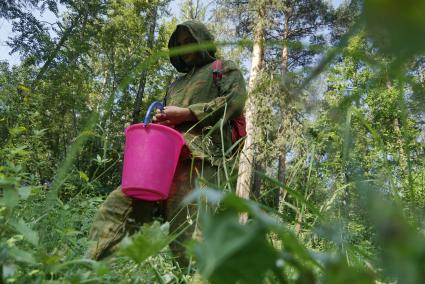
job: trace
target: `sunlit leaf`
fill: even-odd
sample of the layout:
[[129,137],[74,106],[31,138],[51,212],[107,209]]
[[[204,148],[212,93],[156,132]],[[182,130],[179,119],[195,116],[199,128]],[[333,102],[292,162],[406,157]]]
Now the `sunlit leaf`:
[[19,127],[17,127],[9,129],[9,131],[10,135],[15,136],[16,136],[26,131],[27,129],[25,127],[21,126]]
[[80,171],[79,172],[80,179],[84,181],[84,182],[88,182],[89,180],[89,178],[84,172]]

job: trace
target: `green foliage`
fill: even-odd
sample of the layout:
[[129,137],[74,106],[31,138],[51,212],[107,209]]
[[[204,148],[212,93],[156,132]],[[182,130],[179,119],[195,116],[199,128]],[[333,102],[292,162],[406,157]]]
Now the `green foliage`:
[[157,254],[170,243],[173,238],[172,236],[168,236],[169,226],[168,222],[161,225],[156,221],[151,225],[144,225],[140,230],[140,232],[133,236],[131,240],[127,238],[122,241],[122,246],[120,250],[121,254],[130,258],[137,263],[141,263],[149,257]]
[[[17,67],[0,62],[0,278],[5,283],[188,283],[201,279],[216,283],[421,283],[424,278],[425,241],[422,212],[425,207],[424,90],[424,1],[353,1],[335,10],[328,9],[322,1],[286,1],[275,5],[270,17],[274,22],[283,24],[293,8],[289,23],[292,29],[285,39],[281,37],[283,26],[271,21],[267,35],[266,67],[253,93],[256,97],[258,130],[256,160],[260,165],[257,175],[262,181],[256,192],[257,201],[242,200],[229,191],[225,193],[201,188],[188,197],[187,202],[198,202],[197,228],[202,236],[187,245],[195,264],[186,271],[176,265],[166,247],[176,236],[168,233],[168,224],[145,224],[138,233],[125,239],[119,253],[103,262],[84,259],[91,220],[106,194],[120,182],[123,138],[123,130],[130,120],[143,69],[148,73],[142,109],[152,100],[161,100],[174,75],[167,57],[166,42],[177,21],[167,19],[166,1],[121,0],[93,1],[62,1],[65,11],[56,24],[59,30],[53,36],[30,12],[25,11],[23,1],[0,1],[0,17],[14,20],[17,27],[11,46],[23,56],[23,63]],[[212,25],[223,40],[222,49],[244,64],[248,40],[239,38],[252,36],[250,11],[245,4],[222,0],[214,16],[223,18]],[[153,48],[147,47],[146,38],[151,18],[148,12],[157,7],[160,17]],[[57,14],[56,1],[27,1],[27,7],[35,9],[41,5]],[[236,160],[228,162],[226,186],[236,180]],[[195,17],[194,1],[184,1],[185,17]],[[289,56],[286,69],[282,74],[282,46],[288,47]],[[249,212],[250,220],[245,226],[238,222],[241,212]],[[175,54],[198,50],[200,45],[170,51]],[[278,180],[281,158],[285,158],[284,179]],[[315,68],[317,54],[327,48],[324,43],[331,46]],[[201,5],[199,17],[203,17],[208,6]]]
[[[237,214],[231,214],[221,213],[215,216],[205,215],[201,218],[202,227],[202,231],[205,237],[202,242],[194,245],[192,249],[195,257],[198,261],[200,272],[213,283],[233,283],[240,281],[243,283],[260,283],[269,267],[273,267],[276,257],[272,248],[266,239],[266,232],[261,224],[251,224],[247,226],[240,225]],[[246,270],[247,266],[251,269]]]
[[376,44],[384,51],[391,55],[395,56],[396,61],[400,64],[405,60],[409,60],[418,55],[423,55],[424,49],[423,35],[425,31],[424,13],[425,9],[425,5],[423,1],[417,1],[411,0],[403,2],[393,0],[387,1],[379,0],[365,1],[364,13],[367,29],[373,38]]
[[[212,215],[206,211],[202,216],[201,221],[203,231],[206,235],[202,241],[194,244],[191,250],[199,264],[201,274],[213,283],[261,283],[265,281],[284,283],[316,283],[320,278],[325,277],[326,283],[343,283],[357,279],[362,283],[373,283],[373,273],[361,267],[349,267],[344,258],[332,256],[325,253],[315,255],[312,251],[308,251],[293,234],[291,230],[281,223],[278,218],[260,208],[256,203],[235,197],[233,194],[202,189],[195,192],[187,198],[188,202],[192,200],[206,200],[215,206],[220,205],[220,213]],[[245,225],[240,225],[238,213],[247,212],[252,216],[249,223]],[[273,242],[280,242],[282,246],[272,246]]]

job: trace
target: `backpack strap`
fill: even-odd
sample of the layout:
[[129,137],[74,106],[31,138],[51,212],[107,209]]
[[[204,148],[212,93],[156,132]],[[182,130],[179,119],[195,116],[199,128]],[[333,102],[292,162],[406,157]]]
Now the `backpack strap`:
[[213,75],[213,80],[216,85],[218,81],[222,79],[223,64],[223,60],[221,59],[217,59],[212,63]]
[[[230,124],[232,132],[232,143],[234,144],[240,139],[246,136],[246,122],[245,117],[243,113],[242,112],[239,116],[234,119],[230,120]],[[217,83],[222,79],[223,75],[223,60],[221,59],[217,59],[212,63],[213,75],[213,80],[219,92],[221,92],[221,89],[219,84]]]

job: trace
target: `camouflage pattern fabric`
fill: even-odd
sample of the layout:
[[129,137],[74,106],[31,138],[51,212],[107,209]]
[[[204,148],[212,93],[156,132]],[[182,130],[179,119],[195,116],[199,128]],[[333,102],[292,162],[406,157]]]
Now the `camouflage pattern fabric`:
[[[188,66],[178,57],[171,57],[170,61],[177,70],[185,74],[180,76],[170,87],[165,100],[167,105],[171,105],[189,108],[199,121],[195,125],[191,123],[183,123],[175,128],[185,135],[186,142],[194,156],[208,159],[214,164],[218,165],[223,153],[232,145],[230,120],[237,117],[242,113],[247,95],[243,75],[234,62],[227,60],[223,60],[222,79],[215,83],[213,79],[213,71],[212,64],[216,59],[215,55],[216,49],[213,47],[205,51],[198,52],[198,60],[195,66]],[[195,21],[187,21],[177,26],[176,30],[172,35],[169,42],[169,48],[175,47],[178,29],[182,27],[186,28],[198,42],[212,42],[214,38],[202,23]]]
[[[89,239],[92,243],[87,253],[87,257],[94,259],[100,259],[112,253],[126,234],[136,231],[143,223],[152,221],[156,216],[161,216],[170,223],[171,232],[180,232],[182,228],[186,228],[170,246],[173,253],[181,265],[187,265],[183,243],[192,237],[194,226],[193,216],[196,212],[196,206],[179,207],[181,202],[186,194],[194,188],[195,179],[201,176],[211,183],[217,184],[217,179],[220,172],[218,166],[223,153],[231,146],[231,129],[229,120],[239,116],[242,111],[246,97],[245,83],[242,74],[235,63],[227,60],[223,62],[222,77],[217,86],[213,80],[212,62],[216,59],[215,54],[216,48],[212,47],[207,50],[198,52],[197,61],[194,66],[187,66],[179,56],[170,57],[170,61],[179,72],[184,73],[171,86],[167,92],[165,101],[167,105],[189,108],[198,119],[197,123],[185,123],[175,126],[177,130],[183,133],[194,158],[193,169],[191,159],[180,160],[174,178],[169,199],[161,203],[145,201],[129,198],[118,188],[109,195],[98,211],[89,234]],[[181,28],[187,28],[197,42],[213,42],[213,37],[202,23],[195,21],[189,21],[177,26],[169,41],[169,48],[175,47],[177,34]]]
[[119,242],[128,234],[136,232],[141,226],[144,223],[153,221],[155,217],[161,217],[170,223],[170,233],[180,233],[175,241],[171,243],[170,248],[180,265],[184,267],[189,263],[185,256],[185,249],[184,245],[185,241],[190,240],[194,231],[197,209],[195,205],[191,205],[182,207],[181,202],[184,198],[194,187],[196,178],[201,177],[208,182],[215,183],[217,171],[215,167],[201,160],[195,160],[193,164],[191,159],[184,160],[180,160],[171,186],[169,199],[162,202],[149,202],[128,197],[123,193],[119,187],[110,194],[98,210],[89,234],[89,239],[92,243],[88,250],[86,257],[98,260],[107,256],[117,250]]
[[156,203],[133,199],[127,196],[121,191],[121,187],[119,187],[109,194],[109,195],[97,212],[89,234],[88,239],[92,241],[92,244],[89,248],[86,256],[91,259],[101,259],[107,256],[116,250],[116,246],[123,238],[126,234],[131,232],[139,223],[150,222],[154,214]]

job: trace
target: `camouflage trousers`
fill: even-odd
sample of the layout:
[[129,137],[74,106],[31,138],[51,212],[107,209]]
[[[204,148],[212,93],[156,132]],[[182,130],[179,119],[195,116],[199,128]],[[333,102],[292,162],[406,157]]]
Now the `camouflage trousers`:
[[95,216],[89,235],[89,240],[91,243],[86,255],[89,258],[99,260],[109,255],[115,251],[119,243],[127,234],[131,234],[137,231],[144,223],[153,221],[154,218],[159,216],[170,223],[170,231],[179,233],[178,237],[170,244],[170,248],[180,265],[186,266],[189,263],[185,256],[185,251],[184,242],[191,239],[194,229],[195,222],[190,222],[192,218],[196,218],[196,205],[190,205],[182,208],[181,202],[184,198],[194,187],[194,182],[197,177],[201,176],[212,183],[216,172],[215,167],[201,160],[195,160],[193,164],[191,159],[185,160],[180,160],[175,173],[172,184],[169,199],[162,202],[153,202],[145,201],[128,197],[122,192],[120,187],[112,191],[98,210]]

